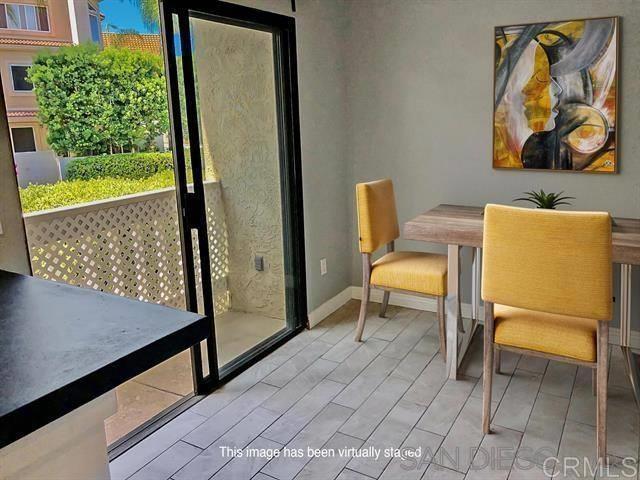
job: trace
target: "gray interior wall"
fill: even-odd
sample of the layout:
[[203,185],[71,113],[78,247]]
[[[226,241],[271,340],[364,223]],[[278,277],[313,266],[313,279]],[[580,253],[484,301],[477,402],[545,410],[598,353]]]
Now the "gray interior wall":
[[[348,206],[352,199],[348,166],[349,160],[346,156],[346,87],[344,50],[345,38],[345,6],[341,0],[296,0],[297,11],[292,13],[290,0],[239,0],[235,3],[296,17],[299,94],[304,202],[308,310],[311,311],[350,285],[351,253],[351,221]],[[328,274],[320,275],[320,258],[327,258]]]
[[[576,198],[573,209],[609,210],[615,216],[640,217],[640,137],[637,133],[640,117],[640,3],[633,0],[455,0],[391,1],[387,0],[347,1],[349,24],[347,35],[348,158],[352,164],[351,183],[390,176],[395,181],[399,219],[403,221],[440,203],[482,205],[488,202],[509,203],[524,190],[543,188],[548,191],[563,191]],[[599,175],[493,170],[491,166],[492,134],[493,26],[610,15],[621,15],[619,142],[619,175]],[[352,283],[360,285],[353,196],[350,191],[351,209]],[[415,242],[399,241],[399,248],[438,249]],[[636,295],[634,312],[640,311],[640,296]],[[464,286],[471,284],[466,277]]]
[[30,273],[29,259],[20,207],[17,182],[4,101],[4,97],[0,94],[0,222],[2,229],[0,236],[0,269],[26,274]]
[[[300,94],[301,133],[306,247],[308,307],[309,312],[350,285],[351,235],[348,205],[351,200],[347,150],[346,113],[347,106],[344,49],[344,11],[342,2],[333,0],[297,0],[298,73]],[[327,258],[328,274],[320,276],[320,258]]]

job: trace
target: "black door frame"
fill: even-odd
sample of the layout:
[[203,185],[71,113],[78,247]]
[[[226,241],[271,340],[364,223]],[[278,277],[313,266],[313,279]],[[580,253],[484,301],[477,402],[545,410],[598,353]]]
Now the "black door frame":
[[[172,144],[174,149],[174,168],[176,173],[177,195],[187,310],[198,311],[195,266],[191,233],[194,229],[198,236],[204,312],[211,320],[211,333],[207,340],[209,376],[203,377],[201,344],[191,347],[194,388],[196,395],[208,393],[267,355],[308,325],[307,310],[300,134],[297,77],[296,40],[295,18],[215,0],[160,0],[160,14],[170,111]],[[191,17],[264,31],[272,33],[274,58],[280,171],[287,329],[265,340],[249,351],[218,369],[210,263],[208,244],[199,124],[194,76],[190,23]],[[188,132],[183,132],[178,64],[176,56],[176,36],[180,42]],[[188,191],[183,137],[187,133],[189,139],[194,190]],[[175,32],[173,20],[177,17],[179,31]]]

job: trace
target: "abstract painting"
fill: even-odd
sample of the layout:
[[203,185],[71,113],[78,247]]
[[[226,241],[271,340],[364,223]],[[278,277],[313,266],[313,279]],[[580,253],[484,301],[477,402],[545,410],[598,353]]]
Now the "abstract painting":
[[617,128],[618,17],[549,22],[495,28],[493,168],[534,169],[560,171],[615,173],[617,168],[616,132]]

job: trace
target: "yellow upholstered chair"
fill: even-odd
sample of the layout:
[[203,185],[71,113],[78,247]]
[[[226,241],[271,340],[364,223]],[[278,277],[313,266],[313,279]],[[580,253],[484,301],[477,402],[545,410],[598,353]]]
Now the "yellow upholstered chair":
[[[447,259],[445,255],[417,252],[395,252],[394,241],[400,236],[392,181],[388,179],[356,184],[359,239],[359,248],[362,255],[363,269],[363,289],[361,306],[355,340],[360,341],[364,330],[367,308],[371,287],[384,290],[380,314],[384,318],[391,291],[398,291],[425,296],[437,297],[437,306],[440,334],[440,347],[443,357],[446,349],[444,325],[444,299],[447,293]],[[387,253],[375,262],[371,263],[371,255],[385,245]]]
[[527,209],[487,204],[484,216],[483,264],[482,275],[482,297],[485,303],[483,406],[483,431],[490,434],[491,389],[493,368],[499,371],[499,353],[503,350],[577,364],[593,369],[597,396],[597,454],[600,461],[606,458],[606,414],[608,343],[609,322],[612,316],[612,255],[611,222],[609,214],[602,212],[562,212],[551,210]]

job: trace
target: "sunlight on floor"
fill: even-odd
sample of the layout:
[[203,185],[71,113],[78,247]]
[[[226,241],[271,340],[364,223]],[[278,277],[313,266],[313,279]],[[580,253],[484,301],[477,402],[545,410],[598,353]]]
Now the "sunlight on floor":
[[[116,391],[118,406],[117,413],[105,421],[107,444],[111,444],[193,391],[191,369],[190,352],[187,350],[160,364],[118,387]],[[222,366],[285,327],[285,321],[251,313],[230,311],[216,317],[215,321],[217,338],[218,358]]]

